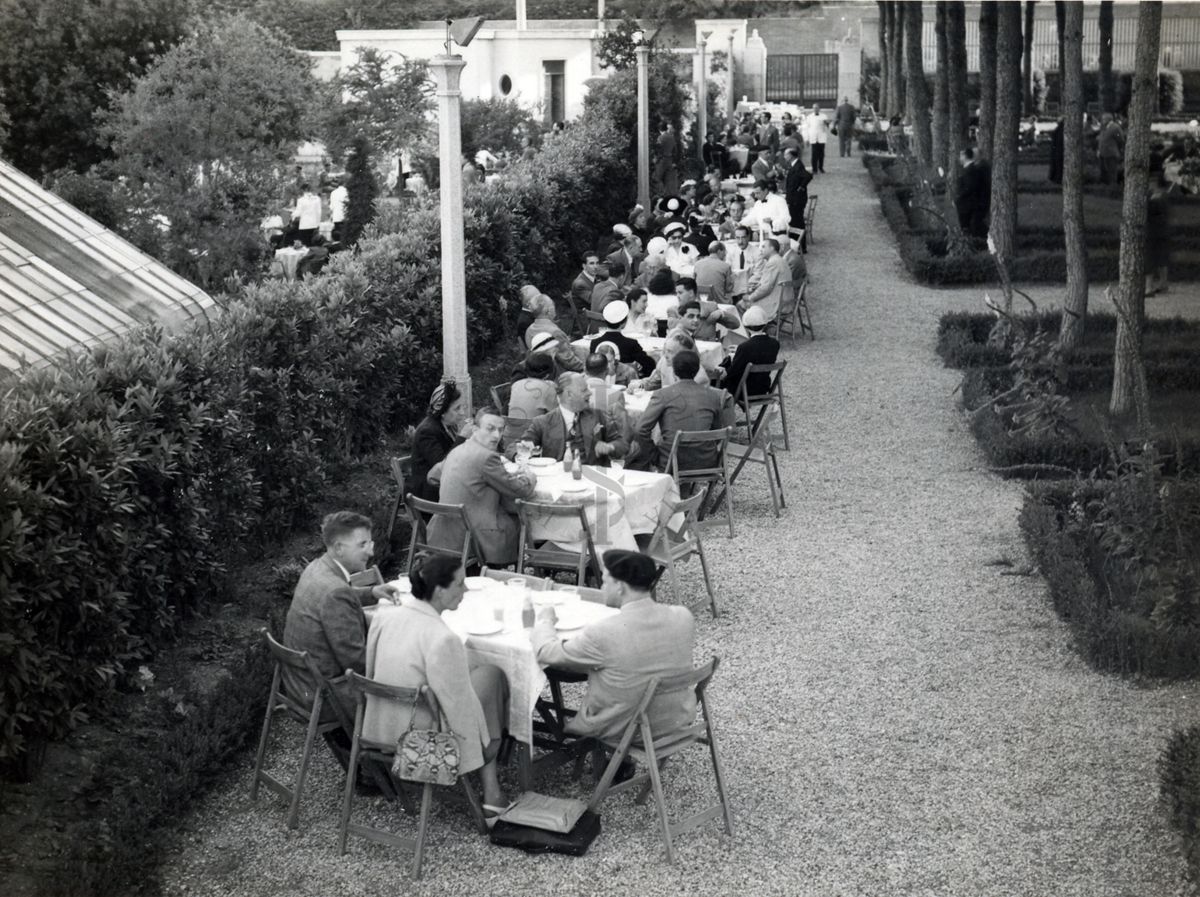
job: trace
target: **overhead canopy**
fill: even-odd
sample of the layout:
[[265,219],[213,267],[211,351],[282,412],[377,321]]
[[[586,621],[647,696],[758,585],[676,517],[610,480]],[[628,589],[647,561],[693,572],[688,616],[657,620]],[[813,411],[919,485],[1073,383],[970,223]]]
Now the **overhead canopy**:
[[156,322],[173,327],[196,316],[215,303],[209,295],[45,189],[7,163],[0,161],[0,370],[15,370],[25,363],[42,365],[67,348],[96,345],[113,339],[139,325]]

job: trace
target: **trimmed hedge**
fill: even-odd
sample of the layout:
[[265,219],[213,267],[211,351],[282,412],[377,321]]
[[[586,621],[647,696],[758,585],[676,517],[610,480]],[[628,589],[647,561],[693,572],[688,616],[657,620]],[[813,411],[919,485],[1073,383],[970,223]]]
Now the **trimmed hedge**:
[[1173,733],[1158,761],[1160,791],[1165,803],[1170,821],[1180,833],[1183,851],[1192,881],[1200,880],[1200,724]]
[[[1031,484],[1026,493],[1018,522],[1035,562],[1047,581],[1055,610],[1073,631],[1078,650],[1096,669],[1123,674],[1173,678],[1192,678],[1200,675],[1200,627],[1160,627],[1153,622],[1143,598],[1127,589],[1134,572],[1117,581],[1109,573],[1118,562],[1107,558],[1090,531],[1089,500],[1101,496],[1102,484],[1073,482],[1068,484]],[[1190,483],[1190,501],[1200,501],[1200,489]]]
[[[912,225],[907,211],[911,190],[904,173],[894,174],[889,170],[900,164],[896,158],[865,153],[862,157],[880,199],[882,212],[896,238],[902,261],[916,280],[931,285],[956,285],[989,283],[997,280],[995,263],[980,241],[976,241],[976,250],[963,257],[947,257],[947,245],[944,233]],[[1018,253],[1009,266],[1013,282],[1036,283],[1063,283],[1067,280],[1066,257],[1061,230],[1039,226],[1031,229],[1020,226],[1017,237]],[[1119,274],[1119,237],[1113,231],[1088,230],[1089,250],[1087,256],[1089,278],[1095,282],[1116,280]],[[1180,247],[1172,253],[1171,277],[1181,280],[1200,280],[1200,253]]]
[[[224,311],[174,337],[148,327],[89,354],[74,354],[55,369],[22,372],[0,398],[0,762],[12,763],[40,742],[61,736],[82,721],[126,680],[131,670],[174,636],[182,619],[228,597],[226,570],[245,550],[311,522],[311,497],[352,458],[380,445],[385,435],[417,420],[440,373],[441,330],[437,212],[433,204],[415,204],[367,233],[355,254],[338,254],[321,276],[296,283],[271,282],[229,298]],[[468,189],[465,207],[469,350],[476,357],[487,352],[516,317],[515,287],[529,278],[545,286],[576,267],[569,260],[624,214],[627,144],[608,121],[592,116],[498,185]]]

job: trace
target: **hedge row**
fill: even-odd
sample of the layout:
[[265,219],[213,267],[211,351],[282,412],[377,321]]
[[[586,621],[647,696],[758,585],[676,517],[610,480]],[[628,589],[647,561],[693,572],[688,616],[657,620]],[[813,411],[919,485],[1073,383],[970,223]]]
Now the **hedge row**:
[[[226,572],[250,544],[259,545],[301,524],[311,525],[311,496],[351,458],[381,445],[384,435],[417,420],[440,373],[441,320],[438,213],[432,202],[394,212],[360,242],[357,253],[337,255],[324,275],[298,283],[269,283],[228,298],[225,310],[173,337],[151,327],[89,354],[75,354],[57,368],[22,372],[0,399],[0,761],[13,762],[32,745],[60,736],[82,721],[176,630],[183,618],[228,595]],[[519,166],[499,184],[469,189],[465,202],[469,351],[478,358],[512,325],[517,287],[525,280],[550,286],[575,267],[574,258],[625,213],[626,196],[628,143],[608,122],[595,116],[543,150],[533,166]]]
[[1184,855],[1192,882],[1200,879],[1200,724],[1173,733],[1158,762],[1160,788],[1171,823],[1179,830]]
[[[1012,355],[1006,348],[987,345],[987,338],[996,321],[994,314],[970,312],[949,312],[940,317],[937,335],[937,351],[946,366],[954,368],[1001,367],[1008,365]],[[1200,322],[1177,317],[1173,318],[1148,318],[1144,325],[1143,357],[1151,364],[1192,362],[1200,366]],[[1086,341],[1068,354],[1067,361],[1073,365],[1112,368],[1117,319],[1115,315],[1104,313],[1090,313],[1086,320]],[[1061,325],[1061,311],[1039,313],[1031,318],[1042,331],[1057,333]]]
[[[1022,533],[1035,561],[1047,581],[1055,610],[1072,629],[1079,651],[1097,669],[1124,674],[1187,679],[1200,675],[1200,631],[1194,626],[1158,626],[1152,619],[1145,598],[1129,587],[1134,575],[1115,579],[1111,574],[1119,562],[1106,558],[1091,532],[1088,502],[1101,494],[1102,483],[1030,484],[1019,517]],[[1193,485],[1190,501],[1200,501],[1200,494]]]
[[[944,234],[912,225],[907,211],[912,188],[904,179],[888,172],[899,163],[891,157],[863,153],[863,159],[880,199],[883,214],[896,238],[902,260],[911,274],[920,282],[933,285],[957,285],[987,283],[997,280],[995,263],[980,240],[976,242],[974,251],[958,258],[946,255],[947,244]],[[1066,257],[1060,232],[1047,227],[1028,231],[1022,228],[1017,235],[1018,253],[1009,266],[1012,281],[1027,283],[1065,283],[1067,274]],[[1116,280],[1119,274],[1119,240],[1113,232],[1088,231],[1087,267],[1090,280],[1097,282]],[[1171,275],[1178,280],[1200,280],[1200,253],[1177,248],[1172,257]]]

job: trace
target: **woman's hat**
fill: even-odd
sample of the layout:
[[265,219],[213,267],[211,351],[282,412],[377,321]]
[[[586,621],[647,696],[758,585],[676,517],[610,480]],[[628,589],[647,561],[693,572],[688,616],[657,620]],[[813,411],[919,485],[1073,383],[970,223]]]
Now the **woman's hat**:
[[624,300],[615,300],[605,305],[602,314],[606,322],[615,325],[620,323],[628,318],[629,312],[629,306]]

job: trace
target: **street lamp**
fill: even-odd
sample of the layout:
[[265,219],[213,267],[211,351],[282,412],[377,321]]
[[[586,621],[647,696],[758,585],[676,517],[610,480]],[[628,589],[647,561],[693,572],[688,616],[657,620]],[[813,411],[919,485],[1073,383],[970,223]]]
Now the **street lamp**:
[[638,116],[638,144],[637,153],[638,175],[638,203],[645,209],[650,209],[649,144],[650,138],[649,129],[648,64],[650,48],[642,31],[638,30],[631,35],[634,42],[637,62]]
[[699,55],[699,85],[697,93],[698,99],[698,131],[697,152],[700,160],[703,165],[703,144],[707,135],[707,83],[706,48],[707,41],[712,31],[701,32],[701,38],[698,43]]
[[443,379],[454,379],[470,410],[472,395],[467,354],[465,271],[465,245],[463,223],[463,202],[461,124],[461,73],[466,64],[461,56],[450,54],[452,43],[465,47],[469,44],[484,22],[479,16],[453,22],[447,19],[445,55],[435,56],[428,61],[435,79],[438,111],[441,233],[441,270],[443,349]]

